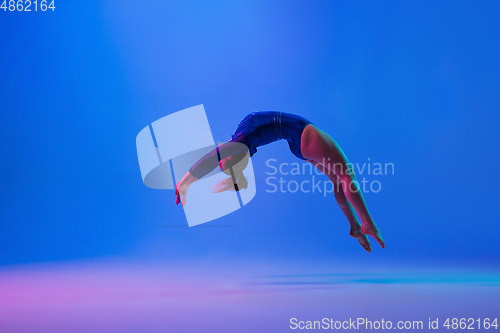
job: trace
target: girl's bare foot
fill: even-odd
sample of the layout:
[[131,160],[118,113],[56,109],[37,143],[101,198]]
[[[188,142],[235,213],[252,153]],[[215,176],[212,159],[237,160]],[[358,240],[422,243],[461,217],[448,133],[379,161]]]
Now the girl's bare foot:
[[350,234],[353,238],[357,239],[360,244],[364,249],[370,253],[371,253],[371,246],[369,241],[366,235],[361,232],[361,229],[355,229],[351,228]]
[[361,229],[361,231],[363,234],[372,236],[379,244],[382,248],[385,248],[385,243],[377,226],[373,223],[369,224],[367,223],[363,223],[363,225]]

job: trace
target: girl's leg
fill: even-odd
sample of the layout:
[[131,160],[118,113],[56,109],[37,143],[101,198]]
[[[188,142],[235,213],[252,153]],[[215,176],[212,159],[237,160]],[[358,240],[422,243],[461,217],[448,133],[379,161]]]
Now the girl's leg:
[[347,199],[345,195],[340,181],[335,174],[319,163],[314,161],[309,161],[317,168],[329,178],[333,185],[335,197],[337,203],[348,220],[351,226],[350,233],[351,236],[358,240],[365,250],[371,253],[371,248],[370,243],[366,235],[361,232],[361,224],[356,214],[354,209]]
[[303,131],[301,140],[301,154],[306,158],[320,163],[331,172],[339,179],[346,197],[362,221],[362,233],[369,235],[375,238],[382,248],[386,247],[378,228],[375,224],[368,210],[352,169],[350,169],[347,158],[338,144],[326,133],[313,125],[307,125]]

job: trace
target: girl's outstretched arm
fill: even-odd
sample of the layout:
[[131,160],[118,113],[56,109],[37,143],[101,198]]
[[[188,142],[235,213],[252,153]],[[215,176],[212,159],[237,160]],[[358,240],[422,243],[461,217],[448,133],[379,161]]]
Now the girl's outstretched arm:
[[244,151],[248,151],[248,147],[245,140],[243,136],[241,136],[236,139],[225,143],[219,146],[204,156],[199,160],[190,168],[189,173],[194,177],[200,179],[209,173],[213,170],[218,166],[219,161],[240,153]]

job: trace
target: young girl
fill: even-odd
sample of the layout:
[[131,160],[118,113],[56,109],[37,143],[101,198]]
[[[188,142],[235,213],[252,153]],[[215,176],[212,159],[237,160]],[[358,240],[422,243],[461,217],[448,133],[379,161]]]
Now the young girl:
[[215,192],[219,192],[232,189],[237,191],[247,186],[241,166],[247,166],[243,159],[256,153],[258,147],[283,139],[288,141],[291,152],[300,159],[309,161],[330,179],[334,187],[336,201],[347,218],[351,226],[350,235],[358,240],[365,250],[371,252],[370,243],[366,235],[372,236],[383,249],[385,245],[380,232],[369,213],[358,183],[345,155],[339,145],[326,133],[304,118],[296,115],[274,111],[254,112],[245,117],[240,123],[230,141],[218,147],[197,161],[176,185],[176,204],[186,205],[186,197],[189,186],[193,183],[213,170],[218,165],[227,174],[232,176],[213,187]]

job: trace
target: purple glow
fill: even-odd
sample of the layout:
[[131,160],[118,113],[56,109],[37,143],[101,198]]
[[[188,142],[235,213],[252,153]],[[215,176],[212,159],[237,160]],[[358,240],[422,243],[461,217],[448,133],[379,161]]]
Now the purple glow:
[[500,304],[500,274],[477,272],[473,274],[448,271],[424,270],[408,272],[389,268],[357,272],[347,265],[337,264],[329,270],[320,265],[311,265],[297,275],[293,265],[258,264],[252,263],[226,264],[226,268],[204,264],[193,266],[160,263],[142,264],[118,261],[95,261],[70,263],[30,265],[0,269],[0,332],[7,332],[119,332],[172,332],[201,330],[205,332],[275,332],[290,331],[289,322],[292,317],[301,320],[321,320],[326,317],[341,320],[363,317],[373,320],[422,320],[426,326],[429,318],[464,317],[484,318],[497,316],[496,310]]

